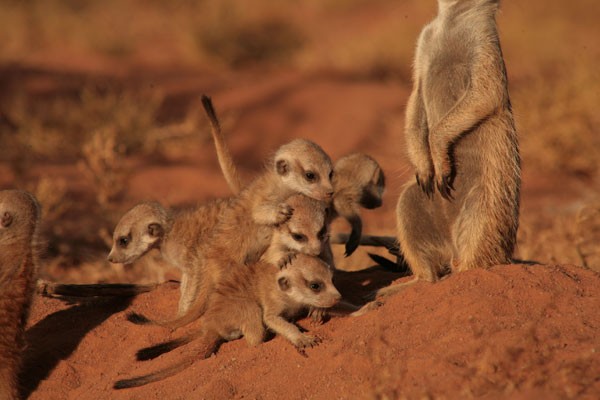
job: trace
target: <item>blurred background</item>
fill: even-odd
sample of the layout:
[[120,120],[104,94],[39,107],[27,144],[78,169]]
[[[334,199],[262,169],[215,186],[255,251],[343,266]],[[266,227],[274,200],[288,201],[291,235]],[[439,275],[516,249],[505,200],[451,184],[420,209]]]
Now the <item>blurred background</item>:
[[[382,209],[364,212],[365,233],[395,235],[394,206],[403,184],[415,177],[406,157],[403,138],[404,108],[411,89],[411,65],[415,42],[422,26],[435,16],[437,8],[435,0],[257,0],[253,1],[63,0],[0,1],[0,189],[21,188],[35,193],[43,207],[42,275],[49,279],[74,282],[135,282],[161,280],[172,274],[153,253],[132,268],[106,263],[112,230],[123,212],[141,200],[155,199],[167,206],[182,207],[230,194],[217,164],[206,118],[199,103],[200,93],[211,95],[236,161],[247,180],[259,172],[273,150],[294,137],[306,137],[319,143],[334,159],[358,150],[376,157],[386,173],[388,185]],[[572,263],[600,270],[600,85],[600,4],[597,0],[549,1],[540,0],[516,1],[504,0],[497,17],[521,147],[523,163],[522,209],[517,258],[550,263]],[[337,258],[342,268],[357,269],[371,265],[364,248],[350,258]],[[335,231],[347,231],[347,226],[338,220]]]

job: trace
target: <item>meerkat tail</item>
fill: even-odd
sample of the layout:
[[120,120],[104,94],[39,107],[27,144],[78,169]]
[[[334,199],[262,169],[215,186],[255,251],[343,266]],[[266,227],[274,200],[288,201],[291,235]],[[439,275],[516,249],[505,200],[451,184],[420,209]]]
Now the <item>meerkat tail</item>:
[[357,215],[353,215],[347,219],[351,226],[351,232],[347,241],[345,245],[345,257],[347,257],[354,253],[355,250],[359,247],[362,235],[362,222],[361,218]]
[[122,389],[142,386],[154,382],[162,380],[175,375],[189,367],[199,358],[202,359],[206,359],[216,352],[220,344],[220,340],[217,334],[206,341],[210,343],[204,354],[200,353],[200,358],[198,353],[194,353],[189,355],[179,362],[164,369],[145,375],[133,378],[116,381],[113,387],[115,389]]
[[159,381],[168,377],[173,376],[189,367],[193,364],[197,357],[195,355],[188,357],[179,363],[159,371],[150,374],[129,379],[120,380],[116,382],[113,387],[115,389],[122,389],[142,386],[154,382]]
[[37,283],[37,293],[47,297],[129,297],[154,290],[159,284],[138,285],[136,284],[63,284],[39,280]]
[[[357,243],[362,246],[384,247],[394,254],[394,251],[398,252],[398,245],[396,237],[388,236],[362,235]],[[351,235],[340,233],[336,235],[331,237],[331,244],[346,244],[350,239]]]
[[144,348],[137,351],[136,356],[137,361],[145,361],[153,359],[163,354],[171,351],[177,348],[187,344],[191,342],[204,334],[204,330],[200,329],[200,330],[191,333],[180,338],[160,343],[156,345]]
[[225,139],[218,119],[210,97],[202,94],[201,99],[203,106],[211,124],[211,132],[214,142],[220,166],[228,185],[234,194],[238,194],[241,190],[242,185],[237,170],[230,152],[225,142]]

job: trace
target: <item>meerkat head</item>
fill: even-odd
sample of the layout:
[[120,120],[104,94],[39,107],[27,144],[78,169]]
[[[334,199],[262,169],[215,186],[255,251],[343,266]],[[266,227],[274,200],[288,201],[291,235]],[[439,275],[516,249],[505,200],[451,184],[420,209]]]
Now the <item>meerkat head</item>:
[[113,246],[107,258],[111,263],[122,263],[126,264],[131,263],[146,253],[153,248],[158,248],[165,234],[169,227],[170,219],[167,210],[157,202],[146,202],[138,205],[134,207],[125,214],[118,223],[113,234]]
[[286,200],[286,204],[290,205],[295,210],[288,221],[277,228],[273,236],[273,241],[275,245],[285,250],[316,256],[321,254],[324,245],[329,234],[329,206],[325,202],[313,199],[302,194],[295,194]]
[[333,194],[333,188],[331,180],[333,175],[333,166],[330,158],[316,143],[303,139],[296,139],[278,148],[274,158],[274,164],[275,172],[285,184],[293,190],[315,199],[326,201],[331,201]]
[[36,226],[40,216],[40,208],[34,196],[27,192],[19,190],[5,190],[0,192],[0,244],[6,245],[20,241],[31,239],[35,232]]
[[333,306],[341,300],[341,295],[332,282],[333,274],[333,269],[319,258],[302,254],[298,254],[290,263],[277,274],[277,282],[279,290],[283,292],[288,298],[298,304],[321,308],[328,308]]
[[334,170],[333,185],[336,195],[339,193],[344,196],[348,193],[354,193],[359,197],[353,200],[359,203],[363,208],[372,209],[382,206],[382,199],[385,188],[385,176],[379,164],[371,157],[362,153],[355,153],[341,158],[335,163]]

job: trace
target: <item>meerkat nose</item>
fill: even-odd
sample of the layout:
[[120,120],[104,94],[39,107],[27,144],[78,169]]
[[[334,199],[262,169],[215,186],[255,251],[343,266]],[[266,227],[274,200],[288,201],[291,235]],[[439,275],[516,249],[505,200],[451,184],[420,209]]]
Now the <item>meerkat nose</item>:
[[107,257],[107,260],[112,263],[114,262],[114,258],[111,252]]

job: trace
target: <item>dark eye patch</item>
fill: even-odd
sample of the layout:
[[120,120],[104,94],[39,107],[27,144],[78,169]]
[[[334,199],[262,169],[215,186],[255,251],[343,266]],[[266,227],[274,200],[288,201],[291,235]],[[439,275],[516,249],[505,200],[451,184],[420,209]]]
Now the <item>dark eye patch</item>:
[[309,282],[308,286],[313,292],[317,293],[323,290],[324,285],[323,282],[319,281],[311,281],[313,282]]
[[306,235],[299,233],[290,233],[293,239],[298,242],[305,242],[307,239]]
[[130,242],[131,238],[131,236],[130,234],[126,236],[122,236],[117,239],[117,243],[119,247],[124,248],[126,248]]
[[318,179],[318,174],[312,171],[307,171],[304,173],[305,179],[309,182],[316,182]]

